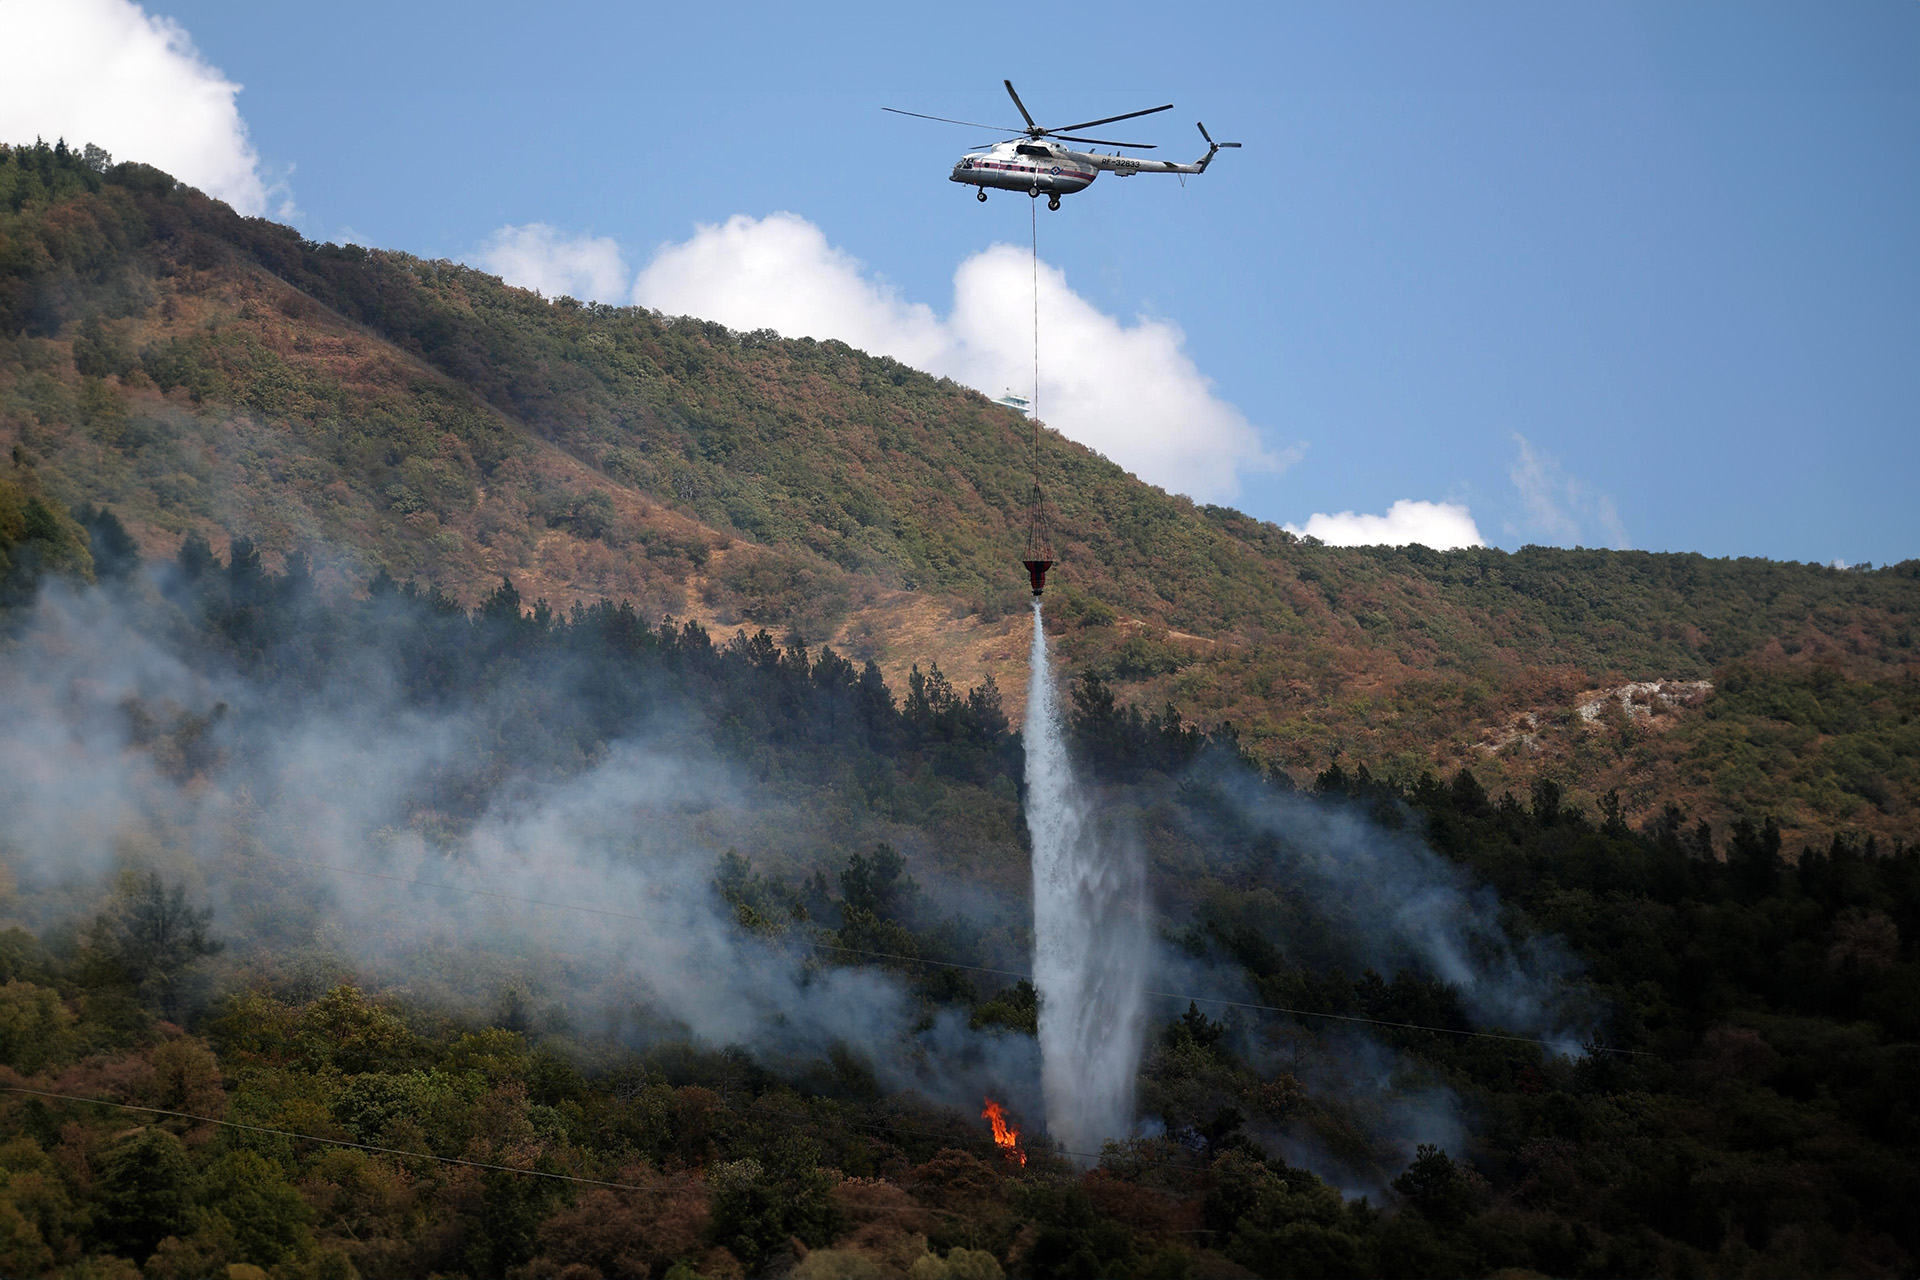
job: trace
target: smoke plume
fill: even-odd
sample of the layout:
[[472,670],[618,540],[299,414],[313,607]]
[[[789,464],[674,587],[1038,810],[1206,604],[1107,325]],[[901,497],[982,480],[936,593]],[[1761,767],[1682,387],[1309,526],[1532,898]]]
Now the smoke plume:
[[[1028,1110],[1039,1102],[1032,1042],[973,1030],[949,1012],[918,1031],[921,1009],[902,980],[881,968],[820,965],[806,944],[741,928],[714,890],[717,861],[730,848],[800,864],[815,857],[817,835],[794,803],[749,780],[716,748],[710,726],[670,699],[592,758],[485,779],[471,775],[473,752],[510,716],[536,716],[567,691],[561,671],[540,688],[507,688],[489,705],[403,703],[386,648],[358,652],[345,675],[302,689],[251,678],[235,660],[206,653],[204,639],[150,592],[52,587],[45,589],[0,669],[0,852],[14,879],[0,914],[43,929],[86,916],[116,869],[151,866],[213,908],[231,982],[263,970],[311,988],[355,978],[458,1012],[490,1016],[508,993],[526,1001],[541,1029],[574,1038],[744,1047],[775,1066],[851,1051],[891,1090],[916,1090],[972,1113],[988,1087]],[[462,823],[444,815],[457,792],[479,816]]]

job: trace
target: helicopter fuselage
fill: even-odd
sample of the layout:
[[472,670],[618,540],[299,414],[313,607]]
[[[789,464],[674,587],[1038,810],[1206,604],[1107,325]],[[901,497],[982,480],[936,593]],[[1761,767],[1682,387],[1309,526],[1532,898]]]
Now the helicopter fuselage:
[[1098,176],[1099,167],[1092,163],[1096,157],[1044,142],[1006,142],[962,156],[950,173],[950,181],[990,188],[1058,196],[1084,191]]
[[1203,156],[1191,163],[1144,159],[1126,155],[1082,152],[1049,140],[1017,139],[963,155],[951,171],[950,181],[981,187],[981,199],[987,187],[1048,196],[1050,207],[1058,208],[1059,197],[1084,190],[1105,170],[1125,178],[1140,173],[1196,174],[1205,172],[1214,155],[1223,147],[1238,147],[1238,143],[1211,144]]

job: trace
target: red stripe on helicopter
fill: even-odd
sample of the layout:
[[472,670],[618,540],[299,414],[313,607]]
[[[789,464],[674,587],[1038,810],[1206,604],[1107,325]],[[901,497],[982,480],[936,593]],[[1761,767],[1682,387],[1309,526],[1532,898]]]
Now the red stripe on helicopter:
[[977,170],[991,170],[1007,172],[1030,173],[1047,176],[1079,178],[1092,176],[1093,171],[1081,171],[1060,167],[1057,172],[1052,168],[1016,165],[999,162],[977,162],[968,167]]

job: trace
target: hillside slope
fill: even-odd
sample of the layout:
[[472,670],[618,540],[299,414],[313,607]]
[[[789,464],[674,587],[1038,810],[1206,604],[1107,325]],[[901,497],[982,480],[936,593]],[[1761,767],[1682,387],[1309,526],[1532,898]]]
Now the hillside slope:
[[[895,681],[909,664],[936,661],[964,685],[993,674],[1017,712],[1025,648],[1019,556],[1028,479],[1027,423],[966,389],[838,344],[734,333],[704,322],[540,298],[457,264],[305,241],[289,228],[248,219],[140,164],[100,170],[61,150],[0,149],[0,444],[12,451],[11,485],[54,506],[112,505],[149,555],[170,555],[187,532],[252,538],[273,558],[306,547],[333,581],[359,583],[381,568],[475,602],[509,575],[527,600],[629,599],[646,612],[799,634],[878,661]],[[1171,703],[1189,720],[1237,725],[1245,749],[1304,780],[1337,754],[1398,776],[1470,764],[1494,793],[1552,772],[1590,809],[1614,789],[1636,821],[1675,801],[1714,823],[1774,813],[1795,837],[1844,829],[1913,837],[1920,829],[1920,656],[1913,646],[1920,563],[1868,571],[1627,551],[1326,549],[1235,512],[1168,495],[1050,432],[1041,448],[1062,568],[1047,602],[1070,663],[1146,707]]]

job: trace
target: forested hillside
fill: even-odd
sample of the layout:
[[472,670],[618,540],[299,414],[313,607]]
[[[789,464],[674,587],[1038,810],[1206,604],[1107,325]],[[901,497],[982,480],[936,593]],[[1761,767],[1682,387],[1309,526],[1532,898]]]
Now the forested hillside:
[[[530,601],[628,600],[648,616],[754,626],[876,659],[893,678],[932,660],[969,682],[995,672],[1017,716],[1024,689],[1019,551],[1028,478],[1025,423],[967,390],[844,347],[536,296],[456,264],[303,241],[291,229],[241,217],[152,169],[44,146],[0,151],[0,433],[22,481],[58,508],[111,505],[147,553],[171,555],[185,534],[247,538],[271,563],[305,549],[323,579],[361,588],[380,569],[473,604],[508,576]],[[1145,707],[1173,703],[1190,721],[1234,724],[1246,749],[1305,781],[1340,753],[1397,776],[1464,764],[1518,789],[1550,771],[1589,805],[1613,789],[1639,822],[1675,799],[1717,822],[1773,816],[1791,833],[1914,835],[1920,782],[1912,723],[1920,563],[1868,571],[1627,551],[1327,549],[1231,511],[1171,497],[1049,433],[1042,449],[1062,560],[1051,602],[1070,659]],[[1715,682],[1687,697],[1615,695],[1596,716],[1578,706],[1633,682]]]
[[1163,946],[1139,1101],[1149,1137],[1078,1154],[1026,1133],[1019,1161],[994,1146],[978,1108],[995,1096],[1031,1131],[1034,991],[1027,981],[1020,748],[991,685],[961,691],[931,670],[892,690],[876,667],[752,634],[724,642],[693,623],[651,624],[621,605],[532,610],[504,584],[473,609],[378,577],[361,600],[330,594],[297,556],[277,574],[242,540],[224,557],[193,535],[170,561],[142,563],[110,512],[70,520],[28,499],[30,529],[11,543],[16,591],[0,688],[0,914],[0,1270],[9,1275],[371,1277],[1085,1277],[1471,1275],[1905,1275],[1917,1256],[1920,853],[1869,839],[1793,848],[1770,823],[1717,831],[1670,809],[1639,832],[1613,806],[1583,814],[1546,778],[1525,794],[1490,793],[1471,769],[1387,783],[1362,764],[1324,769],[1304,796],[1224,734],[1123,711],[1096,677],[1073,689],[1072,739],[1113,823],[1145,843]]

